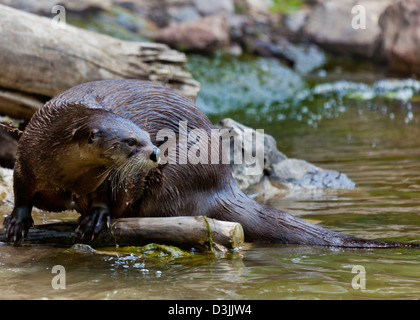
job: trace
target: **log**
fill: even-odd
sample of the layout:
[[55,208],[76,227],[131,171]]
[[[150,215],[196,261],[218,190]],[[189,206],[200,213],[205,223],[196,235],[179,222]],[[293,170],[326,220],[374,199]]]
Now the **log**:
[[171,49],[167,45],[155,43],[123,41],[109,36],[81,29],[67,24],[64,29],[54,28],[53,19],[42,17],[5,6],[0,4],[0,112],[14,116],[20,116],[27,119],[50,98],[67,89],[81,83],[97,80],[116,79],[124,78],[150,80],[164,84],[176,90],[190,99],[194,100],[199,90],[199,83],[192,78],[191,74],[187,71],[185,54]]
[[195,217],[176,217],[154,218],[124,218],[116,220],[111,227],[112,234],[120,241],[124,243],[132,243],[141,239],[147,239],[148,242],[169,243],[182,247],[196,247],[206,250],[210,250],[213,245],[219,245],[231,249],[237,248],[241,246],[244,240],[244,235],[242,227],[239,223],[215,220],[201,216]]
[[[201,252],[224,251],[241,247],[244,241],[244,235],[242,227],[239,223],[216,220],[201,216],[196,217],[130,218],[125,218],[117,219],[113,221],[110,228],[106,230],[102,230],[98,237],[92,241],[87,241],[81,240],[75,231],[77,226],[76,223],[58,223],[39,225],[34,226],[29,232],[23,243],[28,244],[45,244],[72,245],[76,243],[86,243],[94,247],[113,246],[117,244],[121,246],[140,246],[152,243],[156,243],[175,246],[188,249],[193,248]],[[0,228],[0,241],[5,241],[5,230]]]
[[22,119],[29,120],[32,116],[35,111],[42,107],[47,98],[39,97],[29,94],[17,91],[0,88],[0,113],[4,114],[16,119]]

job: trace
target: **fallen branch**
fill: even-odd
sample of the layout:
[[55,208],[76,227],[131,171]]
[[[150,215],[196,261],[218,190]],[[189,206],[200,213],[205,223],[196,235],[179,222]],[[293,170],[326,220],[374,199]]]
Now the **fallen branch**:
[[[149,243],[155,243],[173,245],[182,248],[195,249],[202,252],[233,249],[241,247],[244,240],[244,235],[242,227],[239,223],[215,220],[201,216],[195,217],[175,217],[153,218],[124,218],[115,220],[109,229],[101,232],[98,238],[93,241],[82,241],[75,233],[76,223],[58,223],[41,225],[37,225],[29,231],[27,238],[24,241],[25,244],[47,244],[70,245],[77,243],[85,243],[89,244],[93,247],[120,245],[141,246]],[[4,229],[0,229],[0,240],[5,241]]]
[[0,111],[11,116],[27,119],[47,100],[59,93],[78,84],[95,80],[118,79],[124,78],[149,80],[162,83],[178,91],[193,101],[199,90],[199,83],[192,78],[191,74],[187,71],[185,54],[171,49],[163,44],[125,41],[101,34],[88,31],[67,24],[64,29],[55,29],[51,19],[14,9],[0,4],[0,100],[1,104]]
[[18,134],[19,136],[23,134],[23,131],[22,131],[17,128],[13,126],[13,122],[12,121],[7,124],[4,124],[0,123],[0,127],[1,127],[10,132],[12,132]]

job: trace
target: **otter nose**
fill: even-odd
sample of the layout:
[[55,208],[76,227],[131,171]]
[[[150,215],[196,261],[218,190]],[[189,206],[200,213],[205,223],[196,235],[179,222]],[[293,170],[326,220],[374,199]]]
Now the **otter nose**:
[[155,148],[154,146],[153,151],[150,156],[150,160],[152,160],[154,162],[158,162],[160,157],[160,151],[156,146]]

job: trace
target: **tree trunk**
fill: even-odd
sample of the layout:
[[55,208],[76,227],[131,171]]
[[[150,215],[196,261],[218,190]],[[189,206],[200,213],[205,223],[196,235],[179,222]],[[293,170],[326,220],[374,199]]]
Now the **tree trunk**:
[[64,29],[58,29],[51,19],[20,11],[0,4],[0,112],[8,115],[21,117],[27,119],[45,102],[57,94],[78,84],[95,80],[118,79],[126,78],[147,80],[159,82],[173,88],[193,101],[199,90],[199,83],[192,79],[191,75],[186,69],[186,55],[171,49],[164,44],[124,41],[108,36],[84,30],[67,24]]

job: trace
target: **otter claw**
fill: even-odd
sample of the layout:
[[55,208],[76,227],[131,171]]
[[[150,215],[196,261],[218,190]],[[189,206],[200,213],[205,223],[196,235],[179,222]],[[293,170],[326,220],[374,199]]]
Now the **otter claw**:
[[30,228],[34,226],[34,222],[32,218],[33,217],[19,217],[15,217],[13,214],[8,216],[4,219],[3,225],[5,226],[6,230],[5,234],[6,236],[6,240],[9,241],[12,237],[14,242],[16,242],[22,237],[26,237]]
[[90,239],[92,241],[97,237],[100,232],[105,226],[109,229],[110,223],[110,216],[108,208],[102,206],[100,207],[93,207],[87,215],[81,217],[79,221],[79,225],[76,230],[77,234],[78,233],[82,232],[81,239]]

